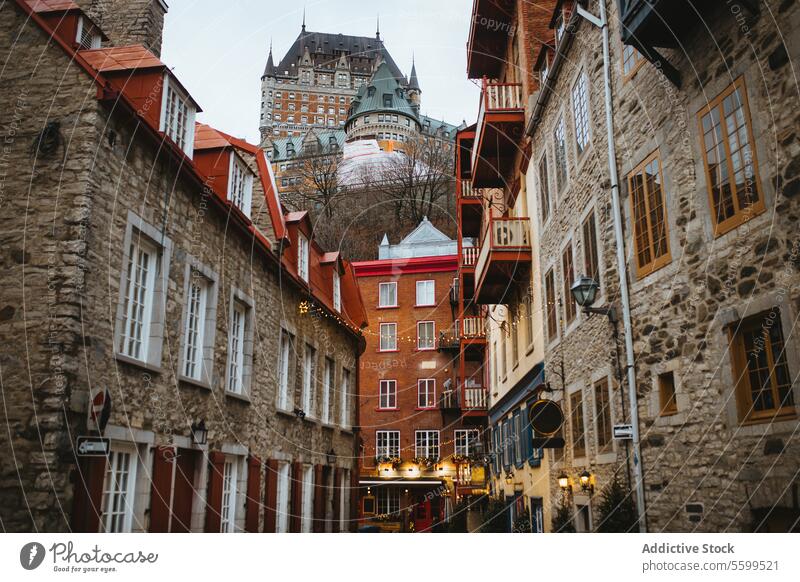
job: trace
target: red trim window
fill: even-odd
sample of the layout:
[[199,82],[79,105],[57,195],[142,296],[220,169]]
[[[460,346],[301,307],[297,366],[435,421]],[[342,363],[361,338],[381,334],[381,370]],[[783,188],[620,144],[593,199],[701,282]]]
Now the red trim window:
[[397,384],[396,380],[381,380],[379,384],[379,409],[390,410],[397,409]]
[[431,321],[417,322],[417,349],[421,351],[428,350],[435,350],[435,322]]
[[418,408],[424,409],[433,408],[435,407],[435,379],[418,379]]
[[435,280],[423,280],[416,282],[416,306],[433,306],[436,304],[435,299]]
[[397,323],[380,323],[380,338],[379,351],[397,351]]
[[397,282],[383,282],[379,284],[379,308],[385,308],[398,307],[397,294]]

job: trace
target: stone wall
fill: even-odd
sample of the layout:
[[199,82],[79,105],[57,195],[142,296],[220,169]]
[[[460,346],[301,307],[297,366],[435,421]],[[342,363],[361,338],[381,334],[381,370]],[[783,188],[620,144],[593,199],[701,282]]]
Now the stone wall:
[[101,28],[109,38],[111,45],[142,44],[157,56],[160,56],[165,15],[167,11],[167,4],[162,0],[78,0],[78,3]]

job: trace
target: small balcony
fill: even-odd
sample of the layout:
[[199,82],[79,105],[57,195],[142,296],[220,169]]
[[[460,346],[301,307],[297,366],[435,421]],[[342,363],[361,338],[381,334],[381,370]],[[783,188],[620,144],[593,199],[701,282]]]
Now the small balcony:
[[467,50],[467,69],[468,77],[475,79],[485,75],[490,76],[499,76],[503,68],[507,65],[505,57],[507,53],[506,49],[510,43],[515,41],[514,31],[515,27],[514,17],[516,0],[473,0],[473,4]]
[[480,251],[480,247],[462,247],[462,256],[461,267],[468,269],[474,269],[477,263],[478,258]]
[[472,152],[472,188],[501,187],[511,181],[510,176],[524,129],[524,108],[521,83],[500,83],[484,79],[476,128],[476,138]]
[[449,331],[441,331],[438,339],[438,343],[437,347],[439,351],[458,351],[461,347],[462,343],[467,345],[478,344],[485,344],[485,318],[477,316],[467,316],[460,320],[456,320]]
[[529,218],[491,218],[484,236],[475,270],[476,286],[476,303],[481,304],[503,304],[511,285],[525,279],[530,272],[532,255]]
[[459,212],[461,223],[462,236],[469,237],[477,237],[480,231],[480,226],[482,221],[483,209],[483,204],[485,192],[483,189],[479,189],[473,188],[471,180],[460,180],[460,185],[458,193]]
[[477,382],[473,380],[469,379],[464,383],[460,383],[459,390],[443,390],[439,398],[440,409],[444,412],[461,412],[462,415],[468,416],[485,415],[488,408],[488,390]]

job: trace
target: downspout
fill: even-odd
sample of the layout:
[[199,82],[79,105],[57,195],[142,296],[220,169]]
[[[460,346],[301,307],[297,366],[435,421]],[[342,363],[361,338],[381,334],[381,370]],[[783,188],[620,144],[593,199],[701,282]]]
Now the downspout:
[[[617,171],[613,121],[609,40],[609,33],[605,0],[599,0],[600,19],[598,24],[602,33],[606,122],[607,136],[608,165],[611,184],[612,206],[621,302],[627,374],[631,410],[630,415],[632,430],[633,464],[638,519],[640,532],[647,532],[644,485],[641,459],[637,392],[632,327],[622,224],[618,175]],[[579,5],[579,13],[591,21],[591,14],[585,12]]]

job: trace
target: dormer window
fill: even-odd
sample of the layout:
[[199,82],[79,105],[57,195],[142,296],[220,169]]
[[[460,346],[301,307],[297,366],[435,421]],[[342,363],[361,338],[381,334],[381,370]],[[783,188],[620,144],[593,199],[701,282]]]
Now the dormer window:
[[90,23],[87,19],[82,16],[78,17],[76,41],[80,50],[96,49],[101,48],[101,36],[97,28]]
[[335,310],[341,312],[341,281],[340,276],[338,272],[334,271],[333,276],[333,305]]
[[309,243],[307,238],[302,233],[298,233],[298,274],[304,281],[309,282]]
[[167,136],[191,158],[193,153],[195,110],[188,97],[167,74],[165,74],[161,125],[161,131]]
[[374,96],[376,90],[374,86],[369,86],[367,92],[368,90],[368,96],[370,97]]
[[253,183],[253,174],[243,161],[242,161],[235,153],[231,152],[228,191],[228,200],[237,206],[246,216],[250,217],[251,213],[251,206]]
[[390,94],[384,94],[383,97],[383,106],[387,108],[390,108],[392,104],[392,95]]

